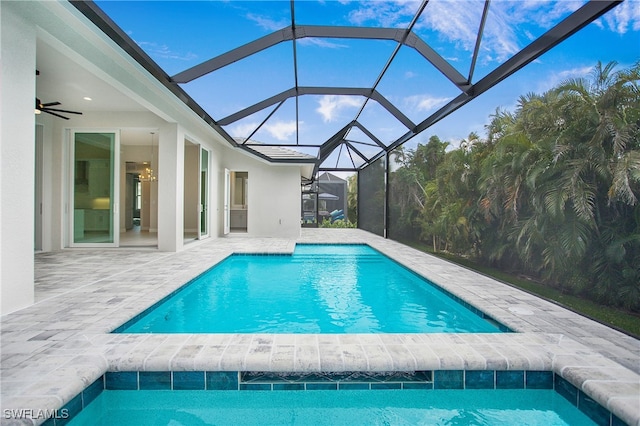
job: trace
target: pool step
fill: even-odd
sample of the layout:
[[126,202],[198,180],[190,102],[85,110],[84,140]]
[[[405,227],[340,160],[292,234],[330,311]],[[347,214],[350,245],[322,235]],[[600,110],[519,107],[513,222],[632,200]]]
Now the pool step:
[[344,263],[348,262],[353,263],[380,263],[383,259],[378,254],[359,254],[355,255],[343,254],[332,255],[318,254],[294,254],[292,261],[296,263],[308,262],[339,263]]

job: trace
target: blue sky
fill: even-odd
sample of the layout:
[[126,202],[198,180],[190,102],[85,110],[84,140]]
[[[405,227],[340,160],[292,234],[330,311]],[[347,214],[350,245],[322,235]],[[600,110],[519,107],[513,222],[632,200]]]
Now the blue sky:
[[[290,1],[214,1],[187,2],[154,1],[97,1],[99,6],[170,75],[174,74],[291,24]],[[607,14],[489,91],[412,140],[408,147],[427,140],[434,134],[455,144],[473,131],[485,136],[484,128],[496,108],[513,109],[519,96],[531,92],[541,93],[567,78],[587,76],[596,62],[617,61],[623,68],[640,60],[640,0],[627,0]],[[294,86],[293,42],[285,42],[182,86],[216,120]],[[396,43],[388,41],[307,38],[296,41],[299,86],[371,87],[390,57]],[[583,4],[583,1],[493,0],[491,5],[473,78],[474,83]],[[300,101],[297,127],[295,119],[295,99],[288,99],[252,138],[265,143],[319,144],[355,117],[365,100],[358,96],[302,96]],[[403,46],[377,87],[378,91],[415,123],[419,123],[461,92],[414,50]],[[414,27],[415,32],[463,75],[467,76],[484,1],[432,0]],[[421,3],[409,1],[369,1],[305,0],[294,3],[297,25],[326,25],[406,28]],[[406,132],[407,128],[375,102],[367,102],[359,120],[386,144]],[[273,111],[272,107],[225,127],[232,136],[246,137]],[[362,142],[370,141],[363,133],[354,131],[348,138]],[[358,146],[365,154],[376,150],[363,144]]]

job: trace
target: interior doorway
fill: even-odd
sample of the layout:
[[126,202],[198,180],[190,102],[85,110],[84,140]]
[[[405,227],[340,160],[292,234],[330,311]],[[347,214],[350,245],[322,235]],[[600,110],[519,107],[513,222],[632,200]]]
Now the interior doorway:
[[230,232],[246,233],[248,230],[249,206],[248,200],[249,188],[249,179],[248,172],[244,171],[229,171],[229,189],[228,193],[230,197],[228,201],[229,209],[229,226]]
[[157,207],[159,174],[158,169],[159,135],[157,129],[122,129],[121,134],[122,177],[121,194],[121,212],[120,247],[157,247],[158,243],[158,211]]

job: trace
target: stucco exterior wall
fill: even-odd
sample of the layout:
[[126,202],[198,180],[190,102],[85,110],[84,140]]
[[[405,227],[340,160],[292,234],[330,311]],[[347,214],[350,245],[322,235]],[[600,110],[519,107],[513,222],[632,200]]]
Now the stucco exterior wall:
[[[248,171],[248,213],[247,236],[256,237],[283,237],[294,238],[300,236],[300,202],[301,196],[299,167],[291,165],[277,165],[264,163],[236,150],[229,148],[223,150],[223,157],[220,163],[222,168],[218,172],[220,181],[218,188],[219,193],[218,202],[222,207],[224,192],[224,168],[234,171]],[[222,235],[222,219],[219,225],[219,231]],[[221,215],[223,209],[219,208]]]
[[34,109],[35,89],[35,65],[36,28],[13,11],[11,3],[0,2],[0,93],[2,98],[0,106],[1,115],[0,130],[0,313],[5,314],[32,304],[34,299],[33,275],[34,267],[33,249],[34,245],[34,203],[35,145],[34,141],[35,127]]

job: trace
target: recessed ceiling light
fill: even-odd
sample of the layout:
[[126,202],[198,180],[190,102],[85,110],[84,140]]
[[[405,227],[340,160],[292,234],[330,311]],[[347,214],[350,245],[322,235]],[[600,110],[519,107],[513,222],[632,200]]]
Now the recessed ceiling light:
[[87,96],[83,97],[83,99],[87,101],[92,101],[92,98]]

